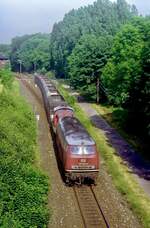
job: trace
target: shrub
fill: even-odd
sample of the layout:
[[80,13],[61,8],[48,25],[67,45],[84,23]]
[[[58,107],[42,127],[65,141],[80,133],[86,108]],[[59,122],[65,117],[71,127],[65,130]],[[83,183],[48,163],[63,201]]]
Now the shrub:
[[48,188],[48,179],[39,169],[36,164],[36,123],[33,115],[30,109],[24,101],[5,89],[0,95],[0,143],[0,216],[0,227],[14,227],[18,228],[25,227],[46,227],[48,220],[47,198]]

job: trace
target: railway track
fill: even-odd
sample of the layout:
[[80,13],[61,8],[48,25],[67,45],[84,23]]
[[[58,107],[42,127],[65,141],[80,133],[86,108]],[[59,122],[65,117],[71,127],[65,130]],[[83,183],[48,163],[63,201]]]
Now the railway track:
[[97,199],[92,186],[84,186],[80,187],[74,186],[73,188],[75,195],[79,208],[83,220],[84,226],[86,228],[110,228],[110,227],[107,221],[100,205]]

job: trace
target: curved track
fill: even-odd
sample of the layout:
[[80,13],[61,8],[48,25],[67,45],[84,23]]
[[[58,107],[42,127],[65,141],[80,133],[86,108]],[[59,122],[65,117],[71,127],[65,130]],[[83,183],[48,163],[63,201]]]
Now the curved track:
[[101,207],[97,199],[92,186],[83,186],[79,187],[75,186],[73,188],[78,204],[83,221],[85,228],[108,228],[110,227],[105,216]]

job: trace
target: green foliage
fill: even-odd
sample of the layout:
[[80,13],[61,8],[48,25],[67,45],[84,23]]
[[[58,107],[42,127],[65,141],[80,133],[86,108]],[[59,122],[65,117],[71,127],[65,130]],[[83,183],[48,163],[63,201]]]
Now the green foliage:
[[37,70],[37,73],[44,75],[48,72],[47,71],[45,67],[40,68],[42,69]]
[[29,108],[24,101],[17,96],[15,96],[10,92],[6,91],[0,94],[0,166],[0,227],[15,227],[19,228],[28,227],[46,227],[48,219],[48,212],[46,206],[47,200],[48,184],[48,180],[35,164],[36,158],[35,154],[36,146],[36,125],[34,117]]
[[144,43],[143,45],[142,37],[138,30],[138,29],[131,25],[126,25],[117,35],[115,38],[113,47],[112,52],[112,58],[110,59],[103,72],[103,76],[102,77],[104,84],[108,89],[109,93],[109,97],[115,104],[119,105],[125,103],[129,98],[130,100],[130,92],[134,84],[135,86],[138,82],[141,72],[141,54],[142,50]]
[[59,91],[70,106],[74,107],[76,102],[76,98],[73,96],[69,96],[68,92],[65,90],[64,89],[61,85],[62,84],[58,84],[57,86],[59,90]]
[[134,9],[125,2],[125,0],[119,0],[113,3],[108,0],[97,0],[94,4],[86,7],[82,7],[77,10],[73,10],[66,14],[63,21],[54,24],[51,36],[50,54],[51,56],[51,69],[56,70],[56,76],[63,77],[67,74],[67,57],[70,55],[76,44],[82,36],[88,34],[92,34],[98,36],[104,37],[107,35],[114,35],[120,28],[122,24],[124,24],[132,18],[137,13],[134,6]]
[[138,105],[137,105],[145,115],[144,114],[145,124],[147,128],[146,131],[147,131],[149,136],[150,136],[150,17],[149,20],[145,21],[145,27],[144,25],[145,30],[144,35],[144,47],[142,53],[142,75],[140,83],[140,93],[138,97]]
[[[147,18],[137,18],[132,21],[132,23],[124,26],[120,32],[116,35],[112,51],[112,56],[105,67],[102,76],[102,80],[104,84],[107,89],[109,96],[109,101],[116,105],[120,105],[127,108],[129,112],[128,125],[133,127],[131,128],[136,131],[140,129],[145,133],[143,134],[148,136],[150,127],[149,119],[150,107],[150,99],[149,101],[150,93],[150,70],[149,66],[150,50],[150,20]],[[140,120],[144,120],[141,122]]]
[[21,61],[22,63],[22,69],[25,71],[30,72],[32,71],[45,69],[45,72],[49,67],[49,35],[45,34],[39,34],[36,34],[28,36],[28,35],[21,37],[17,37],[12,40],[12,46],[11,59],[12,69],[15,70],[19,70],[19,62],[17,61]]
[[10,45],[4,44],[0,44],[0,57],[1,55],[7,58],[9,58],[10,54]]
[[0,84],[4,85],[4,87],[9,88],[12,86],[13,79],[13,75],[10,71],[8,67],[4,67],[6,68],[1,68],[0,71]]
[[18,51],[20,50],[21,44],[25,42],[28,39],[32,37],[32,35],[23,35],[25,36],[17,37],[16,37],[12,39],[11,48],[10,58],[12,70],[15,71],[19,71],[19,61],[18,63],[19,58],[18,53],[19,55]]
[[46,73],[46,76],[51,79],[55,79],[55,75],[54,72],[50,71]]
[[96,100],[96,86],[97,78],[100,78],[102,70],[102,69],[106,63],[108,58],[110,55],[111,48],[112,42],[112,37],[110,36],[101,37],[97,37],[94,35],[84,35],[79,41],[75,47],[71,55],[69,56],[68,61],[69,76],[71,85],[78,89],[82,95],[86,96],[87,100],[88,99]]

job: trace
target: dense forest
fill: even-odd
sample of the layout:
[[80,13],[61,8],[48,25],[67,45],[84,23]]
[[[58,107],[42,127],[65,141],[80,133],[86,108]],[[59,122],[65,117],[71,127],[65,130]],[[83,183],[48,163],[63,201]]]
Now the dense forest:
[[39,33],[37,34],[29,35],[25,35],[21,37],[14,37],[16,38],[12,39],[10,57],[11,62],[12,70],[17,71],[19,71],[20,65],[21,64],[22,65],[22,69],[20,70],[27,72],[31,72],[41,70],[44,72],[48,70],[49,68],[49,58],[50,54],[49,53],[49,35],[47,34],[43,34]]
[[143,132],[144,136],[148,135],[150,136],[150,76],[150,66],[149,62],[150,56],[150,20],[148,19],[139,18],[134,20],[133,22],[123,27],[114,39],[111,58],[108,61],[102,72],[102,82],[106,89],[107,87],[108,98],[109,102],[117,106],[121,106],[128,111],[127,127],[131,126],[133,132],[139,133]]
[[61,22],[54,24],[53,29],[51,35],[51,68],[55,70],[57,75],[60,77],[67,76],[67,57],[69,56],[81,37],[87,34],[91,34],[97,37],[101,36],[104,37],[108,35],[114,36],[119,30],[123,24],[127,23],[133,16],[137,15],[137,11],[135,6],[131,6],[126,3],[125,0],[119,0],[113,3],[108,0],[97,0],[94,4],[86,7],[82,7],[77,10],[73,10],[66,14],[64,18]]
[[2,56],[8,58],[9,58],[10,54],[10,47],[11,49],[10,45],[4,44],[0,44],[0,56]]
[[50,45],[49,41],[50,39],[49,34],[45,34],[37,33],[38,34],[26,35],[22,36],[13,38],[11,43],[10,45],[0,44],[0,55],[6,57],[10,58],[12,70],[15,71],[20,71],[20,63],[21,65],[21,71],[24,72],[28,72],[39,71],[44,73],[48,71],[50,68],[49,69],[50,59]]

